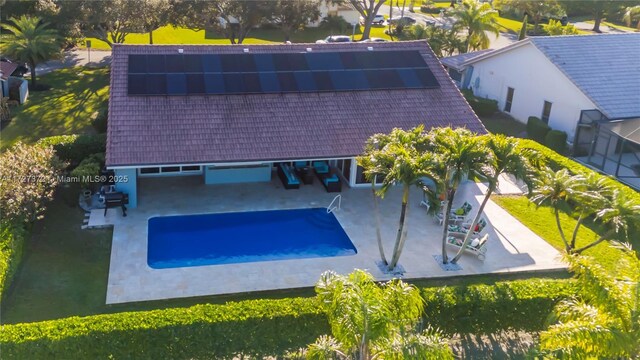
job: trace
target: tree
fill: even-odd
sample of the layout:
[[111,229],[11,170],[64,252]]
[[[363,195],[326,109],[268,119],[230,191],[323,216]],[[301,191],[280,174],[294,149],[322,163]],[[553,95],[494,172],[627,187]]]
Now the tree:
[[[391,261],[388,265],[389,270],[393,270],[397,265],[403,249],[407,234],[406,225],[408,211],[410,188],[421,183],[421,178],[425,176],[433,176],[430,172],[435,161],[433,154],[426,151],[425,139],[423,135],[423,127],[420,126],[408,131],[395,128],[390,134],[376,134],[367,143],[364,154],[358,158],[358,164],[364,168],[364,172],[370,182],[374,182],[376,177],[382,177],[381,189],[376,192],[379,197],[384,197],[388,190],[396,184],[400,184],[402,188],[401,213]],[[382,262],[386,261],[383,251],[381,252]],[[378,237],[378,243],[381,248],[381,241]]]
[[322,0],[300,0],[296,1],[284,0],[277,0],[275,3],[274,21],[279,25],[285,36],[285,41],[289,41],[291,34],[304,28],[307,24],[318,20],[320,16],[320,12],[319,8],[321,4]]
[[218,0],[214,1],[204,0],[183,0],[189,10],[186,17],[181,17],[187,27],[199,29],[213,28],[217,32],[224,35],[229,40],[231,44],[241,44],[248,35],[251,30],[269,19],[273,13],[272,3],[267,0],[244,1],[230,0]]
[[404,32],[404,38],[412,40],[417,40],[426,39],[430,47],[437,57],[441,57],[450,56],[457,52],[459,53],[464,51],[465,42],[458,36],[458,32],[454,29],[445,29],[441,27],[417,25],[412,25],[409,30]]
[[488,184],[485,196],[472,222],[469,230],[464,239],[462,246],[451,262],[456,263],[462,256],[467,245],[471,240],[472,234],[482,215],[485,207],[492,194],[499,187],[499,176],[502,174],[511,174],[518,180],[524,181],[530,191],[533,187],[532,178],[533,178],[534,170],[540,163],[540,155],[534,151],[521,148],[517,139],[499,134],[492,134],[482,137],[489,155],[487,161],[483,174]]
[[498,13],[492,9],[490,3],[481,3],[476,0],[464,0],[462,5],[450,11],[451,16],[456,19],[455,28],[466,31],[465,52],[488,48],[490,44],[490,40],[486,32],[491,32],[498,38],[499,32],[497,21]]
[[528,16],[528,19],[533,21],[534,27],[533,32],[538,33],[540,22],[545,18],[553,16],[559,16],[563,15],[563,10],[556,0],[535,1],[527,0],[502,0],[495,6],[503,8],[507,7],[518,10]]
[[551,19],[548,24],[544,25],[543,24],[543,28],[547,34],[551,36],[562,35],[573,35],[578,34],[578,30],[576,29],[574,25],[570,24],[563,26],[560,21],[555,20]]
[[320,306],[326,313],[334,336],[322,336],[313,344],[309,345],[306,355],[308,359],[342,359],[365,360],[381,358],[388,359],[453,359],[453,354],[446,341],[437,330],[429,328],[419,333],[418,328],[424,307],[424,302],[417,288],[396,279],[378,286],[371,274],[361,270],[356,270],[347,276],[342,276],[330,271],[323,273],[315,288]]
[[623,19],[626,25],[630,27],[632,25],[633,21],[637,21],[637,30],[639,30],[640,32],[640,5],[626,7]]
[[0,204],[0,208],[3,218],[18,221],[33,221],[42,213],[47,202],[53,198],[54,191],[58,183],[58,176],[62,168],[62,163],[58,160],[52,147],[31,146],[18,143],[0,155]]
[[375,16],[380,8],[385,2],[385,0],[347,0],[360,14],[364,19],[364,27],[361,39],[363,40],[369,38],[373,20]]
[[[553,208],[559,233],[567,253],[580,253],[606,240],[613,240],[616,235],[621,234],[626,235],[630,223],[640,223],[640,204],[626,197],[623,193],[606,185],[606,180],[595,174],[588,177],[580,175],[570,175],[566,168],[557,172],[547,168],[538,178],[531,199],[537,206],[549,205]],[[578,232],[585,220],[592,217],[597,222],[601,223],[606,229],[602,235],[594,241],[581,247],[577,247],[576,241]],[[575,204],[574,209],[577,220],[570,239],[566,237],[560,220],[559,213],[561,209],[572,209],[571,204]]]
[[550,352],[559,358],[585,359],[589,358],[608,359],[637,359],[640,352],[640,261],[629,245],[615,244],[623,253],[619,261],[615,274],[611,274],[591,258],[578,255],[568,255],[564,258],[569,262],[571,271],[575,273],[579,290],[578,296],[563,300],[556,306],[551,318],[553,324],[540,334],[540,346],[543,351]]
[[442,259],[444,264],[448,263],[448,258],[446,250],[447,228],[452,205],[457,189],[462,182],[467,179],[484,178],[483,171],[488,159],[485,148],[479,138],[467,129],[461,128],[454,129],[448,128],[436,128],[428,133],[429,151],[438,155],[429,175],[436,185],[435,189],[424,189],[429,196],[433,211],[440,210],[439,200],[440,194],[444,194],[444,198],[442,238]]
[[31,74],[32,87],[36,90],[36,66],[41,63],[58,57],[60,53],[60,48],[56,31],[48,28],[48,23],[42,23],[40,19],[35,17],[23,16],[19,18],[11,18],[10,20],[14,25],[2,24],[2,28],[10,32],[12,34],[4,36],[0,45],[0,49],[2,53],[16,61],[28,63]]
[[518,40],[524,40],[526,37],[528,22],[528,15],[525,15],[523,19],[522,25],[520,30]]
[[611,0],[579,0],[575,1],[571,0],[563,0],[561,3],[569,14],[574,13],[589,13],[593,16],[594,24],[592,31],[599,33],[602,20],[610,16],[614,16],[623,10],[627,6],[632,6],[637,4],[637,1]]
[[142,30],[149,34],[149,44],[153,44],[153,31],[162,26],[166,25],[169,21],[172,8],[171,4],[169,0],[142,0],[139,4]]
[[143,18],[140,14],[140,2],[137,0],[108,0],[99,2],[90,1],[85,3],[87,15],[85,21],[88,27],[95,37],[105,42],[111,47],[115,43],[123,43],[128,35],[133,32],[142,31],[143,27]]

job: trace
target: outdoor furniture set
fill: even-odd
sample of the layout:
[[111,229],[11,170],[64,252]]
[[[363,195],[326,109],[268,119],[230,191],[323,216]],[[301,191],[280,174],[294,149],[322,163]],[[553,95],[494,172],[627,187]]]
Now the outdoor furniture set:
[[299,161],[292,164],[286,163],[279,163],[277,166],[278,175],[285,189],[298,189],[301,184],[313,184],[314,173],[319,180],[328,192],[341,192],[341,181],[336,172],[324,161],[313,161],[310,167],[307,161]]

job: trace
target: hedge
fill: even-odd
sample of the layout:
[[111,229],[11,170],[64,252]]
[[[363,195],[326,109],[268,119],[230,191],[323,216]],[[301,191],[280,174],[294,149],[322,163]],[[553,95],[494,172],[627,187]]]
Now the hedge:
[[314,341],[319,335],[331,332],[325,317],[320,311],[314,298],[290,298],[273,300],[252,300],[216,305],[206,304],[183,308],[77,317],[42,322],[5,325],[0,337],[0,347],[3,359],[124,359],[193,359],[232,358],[241,354],[258,358],[271,355],[282,355],[288,351],[298,349]]
[[[304,347],[319,336],[331,332],[326,319],[312,298],[287,298],[274,300],[252,300],[216,305],[207,304],[183,308],[77,317],[33,323],[5,325],[0,337],[0,347],[4,359],[96,358],[177,359],[230,358],[243,354],[255,357],[280,356],[289,351]],[[544,321],[557,301],[574,293],[573,280],[530,279],[524,280],[499,282],[494,285],[471,285],[420,289],[426,303],[425,321],[449,333],[488,333],[510,329],[535,331],[543,329]]]
[[5,294],[5,290],[9,288],[12,279],[21,261],[26,234],[26,232],[23,224],[15,223],[6,220],[0,221],[0,300]]
[[526,125],[528,137],[540,143],[541,144],[545,144],[545,138],[547,134],[551,129],[547,124],[537,117],[532,116],[529,117]]
[[495,100],[480,98],[475,96],[472,91],[467,89],[468,90],[462,90],[463,95],[471,107],[478,116],[488,116],[493,114],[498,111],[498,102]]
[[505,330],[539,331],[544,329],[546,319],[558,301],[575,294],[576,289],[572,280],[568,279],[535,279],[498,282],[492,285],[476,285],[430,288],[424,288],[421,292],[426,302],[425,309],[425,321],[449,335],[456,334],[490,334]]
[[[596,172],[598,175],[607,179],[606,182],[607,185],[624,193],[627,198],[640,203],[640,193],[629,187],[621,183],[612,176],[603,175],[592,169],[587,167],[544,146],[532,140],[526,139],[520,139],[520,146],[537,151],[542,155],[546,162],[547,166],[556,171],[563,169],[567,169],[570,173],[574,174],[588,175]],[[640,223],[632,223],[628,233],[631,234],[636,234],[640,233]],[[637,250],[640,246],[640,239],[636,238],[631,238],[630,240]]]
[[94,135],[84,134],[82,135],[65,135],[48,137],[39,140],[37,144],[40,145],[52,145],[57,154],[60,159],[66,162],[69,162],[72,168],[78,165],[84,159],[93,154],[106,152],[106,134],[98,134]]
[[563,131],[555,130],[550,130],[545,137],[544,144],[551,149],[557,152],[562,154],[566,152],[567,142],[567,133]]

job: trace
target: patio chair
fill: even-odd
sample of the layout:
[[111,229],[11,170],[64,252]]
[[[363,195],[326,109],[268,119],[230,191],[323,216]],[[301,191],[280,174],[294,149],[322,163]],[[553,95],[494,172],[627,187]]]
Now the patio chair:
[[285,189],[298,189],[300,186],[300,181],[295,172],[293,168],[289,164],[281,163],[277,166],[278,171],[278,175]]
[[[452,225],[460,223],[465,221],[468,215],[472,209],[472,205],[467,202],[465,202],[462,206],[454,210],[451,210],[449,214],[448,225]],[[440,212],[435,215],[435,219],[441,226],[444,220],[444,208]]]
[[[486,234],[480,238],[475,238],[465,246],[464,252],[470,253],[476,255],[479,260],[484,261],[486,257],[487,249],[486,245],[490,235]],[[459,250],[462,246],[466,233],[458,232],[449,232],[447,236],[447,245],[454,248]]]
[[[476,235],[480,234],[486,227],[487,223],[486,219],[482,218],[480,218],[473,231],[475,236]],[[472,221],[467,221],[461,224],[461,229],[465,231],[463,232],[467,232],[470,230]]]

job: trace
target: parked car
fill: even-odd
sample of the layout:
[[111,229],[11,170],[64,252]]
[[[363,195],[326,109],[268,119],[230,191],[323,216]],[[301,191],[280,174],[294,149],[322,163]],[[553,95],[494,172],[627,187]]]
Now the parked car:
[[342,35],[331,35],[333,36],[329,36],[322,40],[317,40],[316,42],[317,44],[334,43],[343,43],[350,42],[352,41],[350,36]]
[[399,17],[389,18],[388,22],[393,25],[403,25],[405,26],[414,24],[416,21],[415,19],[410,17],[405,16],[403,17]]
[[[385,21],[385,19],[383,15],[375,15],[373,20],[372,23],[374,24],[383,25]],[[365,20],[364,17],[360,17],[360,24],[364,24]]]
[[381,38],[373,37],[374,38],[370,38],[362,40],[361,42],[388,42],[389,40]]

